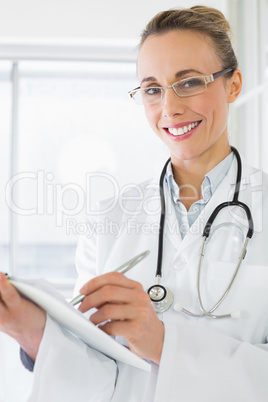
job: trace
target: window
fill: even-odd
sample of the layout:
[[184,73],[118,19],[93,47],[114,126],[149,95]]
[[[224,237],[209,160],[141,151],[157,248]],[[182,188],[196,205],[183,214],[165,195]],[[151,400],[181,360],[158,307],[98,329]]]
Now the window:
[[11,152],[10,143],[11,121],[11,93],[12,89],[10,80],[12,63],[0,61],[0,107],[1,111],[0,128],[1,136],[0,159],[0,206],[1,216],[0,247],[1,271],[5,271],[8,272],[10,261],[9,262],[10,228],[9,211],[5,199],[5,186],[9,178],[9,172],[11,167],[10,162],[10,156]]
[[[155,166],[162,163],[165,153],[162,144],[149,128],[145,120],[143,108],[138,107],[128,99],[128,91],[137,85],[135,74],[135,63],[123,62],[78,62],[20,61],[17,69],[18,89],[16,96],[18,100],[16,158],[16,170],[7,182],[6,193],[11,195],[8,202],[9,214],[15,222],[11,236],[15,258],[13,262],[13,272],[18,276],[35,278],[43,277],[56,284],[65,291],[72,288],[76,278],[75,261],[75,251],[78,238],[86,229],[84,222],[87,212],[94,208],[96,199],[113,196],[115,191],[125,185],[142,181],[153,175]],[[154,153],[148,162],[147,153],[149,145],[154,147]]]

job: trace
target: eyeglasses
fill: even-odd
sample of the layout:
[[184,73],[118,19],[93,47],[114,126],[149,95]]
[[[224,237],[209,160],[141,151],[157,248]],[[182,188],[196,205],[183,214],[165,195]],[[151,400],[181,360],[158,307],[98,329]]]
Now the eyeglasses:
[[223,75],[234,70],[230,69],[225,69],[210,75],[204,75],[192,77],[187,78],[174,83],[171,85],[164,87],[150,87],[144,88],[138,87],[128,92],[131,98],[139,105],[153,104],[161,101],[163,97],[164,89],[172,88],[178,96],[182,97],[186,97],[199,94],[207,90],[207,85]]

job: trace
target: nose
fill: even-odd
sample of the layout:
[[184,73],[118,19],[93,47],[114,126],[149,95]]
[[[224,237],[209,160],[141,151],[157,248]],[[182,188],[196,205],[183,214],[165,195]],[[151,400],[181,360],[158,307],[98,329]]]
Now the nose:
[[162,105],[162,114],[166,117],[172,117],[176,114],[183,114],[185,111],[186,107],[184,98],[180,97],[177,95],[172,87],[167,87],[164,91],[162,95],[162,101],[161,99]]

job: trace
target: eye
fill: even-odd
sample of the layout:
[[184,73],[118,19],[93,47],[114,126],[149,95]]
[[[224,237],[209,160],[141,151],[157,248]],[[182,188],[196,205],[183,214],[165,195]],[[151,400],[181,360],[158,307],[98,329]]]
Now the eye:
[[159,95],[161,92],[161,88],[159,87],[149,87],[144,89],[143,90],[143,94],[146,96],[150,96]]
[[181,87],[186,89],[189,88],[194,88],[199,86],[203,86],[204,84],[204,80],[201,78],[190,78],[185,80],[181,83]]

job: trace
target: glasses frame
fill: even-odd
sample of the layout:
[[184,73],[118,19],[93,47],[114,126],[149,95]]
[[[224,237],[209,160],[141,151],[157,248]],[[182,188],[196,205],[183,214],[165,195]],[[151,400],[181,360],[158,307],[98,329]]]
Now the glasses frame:
[[[218,78],[229,72],[234,71],[233,69],[229,68],[227,68],[215,73],[208,75],[202,75],[198,76],[188,77],[182,80],[180,80],[168,86],[162,87],[151,87],[149,88],[154,88],[161,89],[161,96],[159,99],[152,102],[148,102],[148,104],[152,104],[160,102],[162,98],[163,91],[169,88],[172,88],[176,94],[180,97],[188,97],[196,95],[200,93],[203,93],[207,88],[207,84],[211,83],[217,79]],[[196,78],[200,78],[200,77],[204,78],[205,85],[205,89],[203,91],[188,95],[180,95],[175,88],[175,87],[178,83],[182,83],[187,80]],[[140,105],[144,104],[137,103],[135,100],[135,95],[137,92],[141,92],[148,88],[141,88],[140,86],[128,92],[130,98],[134,100],[136,104]]]

